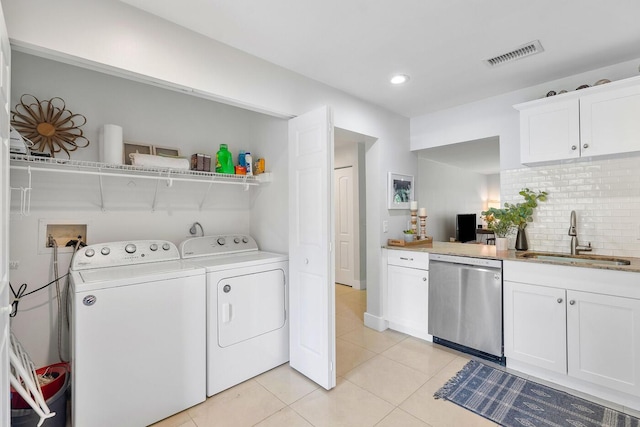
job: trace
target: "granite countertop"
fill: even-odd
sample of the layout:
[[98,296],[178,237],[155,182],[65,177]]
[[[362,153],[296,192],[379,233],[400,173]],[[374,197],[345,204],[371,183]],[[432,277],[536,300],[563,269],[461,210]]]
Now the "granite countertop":
[[[532,251],[520,251],[510,250],[497,252],[494,245],[453,243],[445,242],[434,242],[430,244],[411,246],[383,246],[384,249],[413,251],[479,258],[539,263],[570,266],[634,272],[640,272],[640,258],[620,257],[614,257],[617,259],[622,259],[630,261],[630,265],[607,265],[583,262],[577,263],[571,263],[523,257],[528,253],[534,252],[542,254],[544,252]],[[606,259],[613,258],[608,256],[588,255],[583,254],[584,257]],[[549,253],[549,255],[559,255],[557,254]]]

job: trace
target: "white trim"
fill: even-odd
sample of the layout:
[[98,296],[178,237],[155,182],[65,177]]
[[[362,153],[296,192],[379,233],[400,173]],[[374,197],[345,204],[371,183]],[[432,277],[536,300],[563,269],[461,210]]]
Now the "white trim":
[[385,319],[381,317],[375,316],[365,311],[364,316],[364,325],[368,327],[377,331],[381,332],[388,329],[388,323]]

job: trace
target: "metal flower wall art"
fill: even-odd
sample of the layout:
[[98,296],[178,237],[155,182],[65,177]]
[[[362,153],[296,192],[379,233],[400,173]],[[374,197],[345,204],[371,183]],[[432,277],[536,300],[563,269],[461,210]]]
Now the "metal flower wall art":
[[40,101],[34,95],[25,94],[20,97],[20,102],[11,113],[11,124],[23,137],[33,141],[32,151],[49,152],[53,158],[56,153],[65,152],[70,159],[70,152],[86,147],[91,143],[84,135],[81,127],[87,122],[86,117],[80,114],[74,114],[66,108],[64,100],[58,97]]

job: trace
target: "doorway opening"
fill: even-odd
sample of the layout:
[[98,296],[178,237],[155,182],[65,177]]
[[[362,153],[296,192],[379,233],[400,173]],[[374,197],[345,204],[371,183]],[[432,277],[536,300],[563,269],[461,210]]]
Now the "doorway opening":
[[366,289],[366,182],[365,155],[367,144],[371,142],[372,138],[368,136],[336,127],[334,131],[334,196],[335,218],[335,282],[359,290]]

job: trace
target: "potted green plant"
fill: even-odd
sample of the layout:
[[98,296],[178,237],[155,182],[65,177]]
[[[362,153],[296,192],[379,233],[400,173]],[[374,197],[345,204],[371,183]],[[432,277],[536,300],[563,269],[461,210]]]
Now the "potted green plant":
[[406,242],[411,242],[415,240],[416,233],[414,230],[408,229],[410,230],[403,230],[405,243]]
[[524,202],[515,204],[505,203],[505,209],[510,211],[512,220],[515,227],[517,227],[518,232],[515,246],[516,250],[528,250],[528,244],[525,229],[528,223],[533,221],[533,215],[534,209],[538,206],[538,202],[543,202],[547,200],[548,193],[544,191],[533,191],[528,188],[524,188],[519,193],[525,200]]
[[513,214],[511,210],[504,208],[496,208],[492,207],[487,210],[482,212],[482,214],[487,222],[488,229],[493,231],[496,237],[495,242],[496,246],[496,250],[501,251],[507,250],[507,238],[513,231],[515,227],[513,219]]

